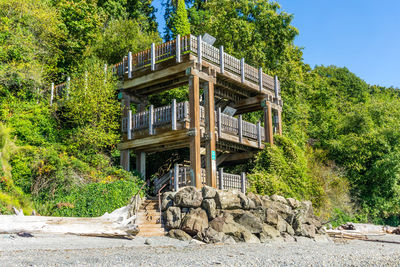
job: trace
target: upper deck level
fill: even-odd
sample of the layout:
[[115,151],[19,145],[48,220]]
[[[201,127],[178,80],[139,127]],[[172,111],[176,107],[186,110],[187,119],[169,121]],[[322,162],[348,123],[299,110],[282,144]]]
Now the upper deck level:
[[222,97],[234,102],[239,102],[252,97],[258,97],[256,101],[259,104],[261,97],[279,108],[283,105],[280,96],[280,87],[278,77],[272,77],[263,72],[261,68],[256,68],[246,63],[244,59],[238,59],[224,52],[223,46],[217,48],[203,41],[201,36],[197,37],[190,35],[181,37],[179,36],[174,40],[164,43],[158,45],[152,44],[151,48],[134,54],[129,53],[121,62],[111,66],[112,72],[124,82],[120,85],[124,91],[134,95],[145,96],[181,86],[187,84],[189,76],[194,69],[201,79],[203,77],[215,79],[215,96]]

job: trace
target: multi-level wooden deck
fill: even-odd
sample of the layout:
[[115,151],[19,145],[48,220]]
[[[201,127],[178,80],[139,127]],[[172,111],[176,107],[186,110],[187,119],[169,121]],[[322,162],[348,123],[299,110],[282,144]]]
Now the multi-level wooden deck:
[[[151,48],[133,55],[129,53],[122,62],[112,66],[112,71],[121,78],[122,103],[124,107],[122,126],[123,139],[119,146],[121,153],[121,164],[129,170],[129,149],[137,154],[137,169],[145,175],[146,153],[150,153],[186,147],[190,147],[190,171],[192,183],[199,187],[203,184],[201,176],[201,156],[205,154],[205,178],[208,185],[217,186],[217,164],[229,159],[246,159],[254,155],[256,151],[264,147],[264,142],[273,143],[273,132],[281,133],[281,119],[282,101],[280,95],[279,80],[264,73],[261,68],[255,68],[245,63],[244,59],[237,59],[223,51],[222,45],[219,49],[205,42],[199,37],[188,35],[160,45],[152,44]],[[189,101],[178,103],[174,101],[169,106],[155,107],[149,103],[148,96],[188,84]],[[241,114],[264,109],[263,123],[253,124],[242,119]],[[235,117],[223,113],[226,107],[234,108]],[[137,113],[133,115],[130,109],[131,102],[136,104]],[[219,155],[219,161],[215,158]]]

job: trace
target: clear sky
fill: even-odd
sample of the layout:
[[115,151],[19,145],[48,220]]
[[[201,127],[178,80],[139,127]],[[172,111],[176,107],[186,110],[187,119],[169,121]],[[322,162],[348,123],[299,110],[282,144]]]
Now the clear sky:
[[[295,41],[296,45],[303,47],[304,57],[304,62],[309,64],[313,67],[317,65],[331,65],[344,66],[369,83],[378,85],[400,87],[400,0],[383,0],[379,1],[367,0],[279,0],[283,11],[294,14],[293,25],[299,29],[299,34]],[[160,3],[164,0],[154,0],[153,3],[158,10],[157,17],[161,34],[165,24],[163,17],[164,11]]]

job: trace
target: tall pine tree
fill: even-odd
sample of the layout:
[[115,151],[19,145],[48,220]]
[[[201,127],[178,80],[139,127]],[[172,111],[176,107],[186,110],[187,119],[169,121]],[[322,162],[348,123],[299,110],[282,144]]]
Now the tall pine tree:
[[190,34],[190,25],[186,8],[184,0],[179,0],[175,1],[168,1],[165,5],[166,11],[164,16],[166,20],[166,26],[164,35],[164,39],[169,40],[176,37],[179,34],[183,36],[184,35]]

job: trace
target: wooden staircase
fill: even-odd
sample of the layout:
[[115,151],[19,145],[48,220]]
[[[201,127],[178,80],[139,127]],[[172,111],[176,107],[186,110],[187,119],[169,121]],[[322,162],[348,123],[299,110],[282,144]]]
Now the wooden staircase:
[[164,226],[160,216],[158,200],[154,199],[147,199],[143,201],[143,202],[138,212],[136,222],[140,230],[137,236],[147,236],[145,237],[154,236],[164,236],[165,234]]

